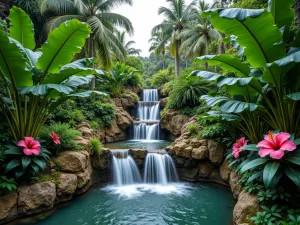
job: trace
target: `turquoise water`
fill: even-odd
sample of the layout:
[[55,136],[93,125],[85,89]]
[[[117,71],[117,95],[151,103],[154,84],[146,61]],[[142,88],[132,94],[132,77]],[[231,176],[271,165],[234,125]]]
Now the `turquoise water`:
[[14,225],[34,224],[39,225],[227,225],[232,224],[232,214],[234,203],[231,192],[219,186],[211,184],[172,184],[167,186],[148,185],[120,187],[122,188],[110,186],[103,188],[94,189],[85,195],[73,200],[63,207],[57,209],[49,215],[43,214],[37,217],[15,222]]
[[137,140],[130,140],[126,141],[110,143],[105,144],[105,147],[112,149],[131,149],[129,148],[144,149],[152,150],[155,149],[163,149],[172,143],[172,142],[164,140],[154,140],[148,141],[150,140],[145,141]]

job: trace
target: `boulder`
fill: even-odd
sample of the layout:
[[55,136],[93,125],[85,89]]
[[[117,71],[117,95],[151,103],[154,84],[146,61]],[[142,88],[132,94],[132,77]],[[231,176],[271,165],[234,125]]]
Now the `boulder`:
[[220,167],[220,174],[223,180],[227,182],[229,182],[229,181],[231,170],[228,165],[228,161],[226,160],[224,160]]
[[167,104],[167,98],[162,98],[160,101],[160,106],[165,107]]
[[92,166],[95,170],[100,171],[102,171],[108,169],[109,165],[110,150],[105,148],[103,148],[101,153],[100,155],[96,154],[93,155],[92,160]]
[[57,194],[56,198],[56,202],[58,203],[70,200],[71,199],[73,194],[76,190],[77,186],[77,176],[74,174],[65,173],[61,173],[59,176],[59,181],[56,187]]
[[201,162],[199,165],[199,176],[200,178],[204,178],[205,179],[210,177],[210,175],[214,169],[215,168],[214,164],[213,164],[209,161],[204,161],[206,162]]
[[195,168],[189,169],[185,168],[181,168],[177,171],[179,171],[179,175],[181,179],[189,181],[197,181],[198,179],[199,168]]
[[185,168],[189,168],[188,169],[196,167],[197,164],[195,159],[189,158],[187,158],[184,163],[183,167]]
[[130,113],[126,112],[123,108],[116,108],[116,116],[115,114],[116,119],[116,123],[118,127],[122,130],[124,130],[131,126],[131,124],[133,120],[129,114]]
[[65,172],[75,173],[80,172],[84,172],[86,167],[87,167],[87,157],[84,153],[77,151],[64,151],[66,152],[62,152],[59,156],[54,159],[59,165],[60,167],[60,171]]
[[75,138],[74,141],[75,143],[81,146],[86,149],[88,146],[89,142],[89,138],[85,138],[81,136],[79,136]]
[[208,158],[208,152],[209,154],[207,146],[201,146],[197,148],[193,148],[192,151],[192,155],[191,157],[195,159],[204,159]]
[[238,184],[239,177],[237,173],[235,171],[231,171],[230,175],[229,182],[234,199],[237,199],[241,191],[241,187]]
[[131,152],[134,159],[145,159],[147,154],[147,150],[143,149],[131,149]]
[[169,132],[175,136],[179,136],[181,133],[182,128],[185,123],[189,120],[189,117],[185,115],[180,114],[179,111],[171,109],[168,109],[166,113],[161,119],[161,128],[164,129],[168,130]]
[[116,105],[116,107],[122,107],[122,103],[120,99],[118,98],[111,98],[110,101],[111,103]]
[[213,181],[217,182],[221,182],[223,181],[221,175],[220,177],[220,172],[219,168],[214,168],[209,177],[210,180]]
[[49,181],[46,182],[38,183],[31,185],[19,187],[18,190],[19,195],[18,198],[18,214],[21,215],[30,215],[34,214],[48,210],[52,208],[54,204],[56,196],[56,185],[53,183]]
[[104,141],[108,143],[120,141],[122,141],[127,139],[125,132],[121,131],[121,133],[111,136],[105,136],[105,137]]
[[176,168],[179,168],[184,167],[185,163],[185,162],[187,159],[182,157],[176,156],[174,156],[172,157],[176,166]]
[[207,147],[208,141],[205,139],[200,139],[195,138],[191,139],[190,143],[193,148],[199,148],[200,146]]
[[212,163],[216,165],[220,165],[223,162],[224,158],[225,150],[223,145],[213,140],[208,140],[208,146],[209,154],[209,158]]
[[0,196],[0,223],[5,223],[3,222],[9,221],[17,217],[17,209],[18,193],[15,191],[2,196]]
[[113,119],[111,127],[105,129],[105,135],[108,136],[112,137],[116,135],[121,133],[122,132],[120,128],[119,128],[117,124],[116,119]]
[[255,215],[255,213],[259,211],[259,205],[257,201],[257,195],[251,194],[243,190],[240,194],[238,198],[238,200],[234,208],[233,213],[233,219],[237,224],[246,223],[248,222],[251,217]]
[[81,123],[77,126],[77,127],[80,132],[81,132],[83,137],[89,138],[93,137],[93,131],[89,124],[87,122],[83,122]]
[[84,171],[85,172],[77,173],[76,172],[77,180],[77,188],[80,189],[81,189],[88,185],[91,180],[92,174],[92,166],[90,162],[88,162],[88,165]]
[[184,143],[180,143],[176,144],[173,148],[174,150],[176,155],[179,156],[187,158],[191,158],[193,148],[190,146],[188,146]]

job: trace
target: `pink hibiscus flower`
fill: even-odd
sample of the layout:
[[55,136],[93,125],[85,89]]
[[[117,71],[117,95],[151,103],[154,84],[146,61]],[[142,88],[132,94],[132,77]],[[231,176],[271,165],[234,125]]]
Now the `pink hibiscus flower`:
[[259,153],[260,157],[264,157],[268,155],[270,155],[271,158],[276,159],[281,159],[284,155],[284,151],[292,151],[296,149],[296,145],[293,141],[287,140],[290,138],[290,134],[285,132],[281,132],[277,134],[274,134],[271,130],[266,136],[265,134],[264,140],[258,143],[256,146],[260,148]]
[[34,140],[34,138],[32,137],[25,137],[25,142],[24,140],[20,140],[17,145],[21,147],[25,147],[23,149],[24,154],[26,155],[30,155],[34,154],[35,155],[39,155],[40,153],[40,149],[39,147],[41,146],[39,142],[39,141]]
[[61,144],[60,139],[60,138],[56,133],[52,131],[52,132],[53,133],[49,134],[52,138],[54,143],[58,145],[59,144]]
[[237,158],[239,157],[239,153],[243,151],[241,148],[246,145],[247,145],[248,140],[245,140],[245,137],[240,138],[239,141],[238,139],[234,145],[233,143],[233,148],[232,155],[235,157],[233,158]]

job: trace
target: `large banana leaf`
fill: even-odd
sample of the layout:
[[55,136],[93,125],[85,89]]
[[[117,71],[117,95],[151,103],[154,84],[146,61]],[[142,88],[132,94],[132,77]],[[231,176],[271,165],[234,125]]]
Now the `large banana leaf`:
[[43,85],[39,85],[28,87],[26,87],[20,88],[20,92],[22,95],[26,95],[30,93],[34,95],[44,95],[49,93],[53,89],[60,93],[69,94],[73,91],[73,89],[65,85],[55,84],[41,84]]
[[92,59],[81,59],[79,60],[78,60],[61,67],[60,71],[56,74],[49,74],[45,79],[43,82],[45,84],[54,83],[58,84],[62,82],[72,76],[86,76],[94,74],[103,74],[103,71],[87,67],[91,62],[92,64]]
[[282,35],[277,26],[273,26],[273,19],[272,14],[264,10],[256,10],[246,9],[232,8],[230,9],[214,9],[206,11],[202,16],[211,16],[211,20],[214,27],[226,34],[237,36],[240,45],[245,48],[244,51],[248,61],[253,68],[258,68],[265,67],[267,63],[272,62],[285,56],[285,47],[281,44],[274,45],[275,43],[279,43],[282,39]]
[[89,84],[94,77],[94,76],[81,77],[77,76],[73,76],[68,79],[68,81],[64,84],[69,87],[75,88],[82,85],[87,84]]
[[205,114],[208,114],[202,117],[203,118],[204,118],[208,120],[212,120],[219,119],[225,121],[230,121],[228,122],[237,121],[241,121],[241,118],[240,117],[236,115],[223,113],[218,111],[210,111]]
[[244,111],[244,110],[255,111],[259,106],[259,105],[252,103],[244,102],[230,99],[226,97],[221,96],[219,97],[214,97],[207,95],[203,95],[201,98],[201,100],[207,101],[206,102],[208,106],[213,106],[218,105],[220,110],[223,112],[230,113],[240,113]]
[[74,57],[74,54],[79,53],[81,49],[85,44],[85,39],[90,35],[91,31],[88,25],[81,22],[75,19],[62,23],[59,27],[52,31],[47,40],[42,46],[42,50],[43,54],[38,60],[36,67],[44,71],[44,74],[51,73],[57,73],[62,66],[66,64],[71,62]]
[[11,23],[10,32],[10,37],[16,40],[22,44],[24,48],[27,48],[32,50],[35,46],[34,31],[34,27],[29,16],[21,9],[17,7],[13,6],[10,10],[9,18]]
[[249,76],[250,70],[249,66],[246,64],[241,62],[241,60],[232,56],[224,54],[225,55],[207,55],[199,57],[195,59],[195,62],[202,63],[207,63],[211,66],[218,66],[227,71],[236,73],[239,76],[245,77]]
[[271,13],[273,17],[273,23],[277,25],[280,28],[286,26],[286,27],[290,27],[295,16],[295,13],[293,7],[295,0],[269,0],[269,10]]
[[0,30],[0,69],[2,74],[7,78],[14,84],[18,87],[26,86],[30,86],[33,84],[32,80],[32,76],[31,72],[27,69],[26,68],[26,61],[24,57],[23,57],[19,48],[16,44],[16,41],[10,38],[8,38],[4,32]]

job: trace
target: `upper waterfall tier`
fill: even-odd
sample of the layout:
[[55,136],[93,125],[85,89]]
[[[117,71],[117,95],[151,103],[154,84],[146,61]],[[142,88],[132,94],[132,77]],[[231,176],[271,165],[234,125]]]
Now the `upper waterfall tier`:
[[143,101],[157,101],[159,100],[158,91],[157,89],[144,89],[143,92]]
[[142,101],[144,102],[138,102],[138,118],[141,120],[158,120],[160,119],[159,110],[159,101],[154,101],[146,102]]

